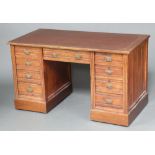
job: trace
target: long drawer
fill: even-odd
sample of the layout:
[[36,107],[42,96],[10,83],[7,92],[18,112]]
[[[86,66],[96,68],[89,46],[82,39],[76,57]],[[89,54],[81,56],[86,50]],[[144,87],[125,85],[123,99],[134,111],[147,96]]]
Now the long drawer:
[[90,52],[77,51],[63,50],[47,49],[46,48],[44,49],[43,50],[44,59],[47,60],[59,61],[68,62],[72,62],[79,63],[90,64],[90,58],[91,60],[90,55],[91,55]]

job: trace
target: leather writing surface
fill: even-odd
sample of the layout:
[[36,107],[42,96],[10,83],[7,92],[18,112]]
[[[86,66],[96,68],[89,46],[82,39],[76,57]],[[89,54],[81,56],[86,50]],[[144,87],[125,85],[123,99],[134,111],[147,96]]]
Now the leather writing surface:
[[129,51],[140,43],[142,42],[150,36],[146,35],[142,35],[126,34],[104,33],[94,32],[90,32],[70,31],[59,30],[45,29],[39,29],[28,34],[11,41],[10,40],[10,44],[22,44],[39,46],[39,45],[43,46],[64,47],[86,50],[101,50],[99,51],[105,50],[109,50],[120,51],[120,53],[124,51]]

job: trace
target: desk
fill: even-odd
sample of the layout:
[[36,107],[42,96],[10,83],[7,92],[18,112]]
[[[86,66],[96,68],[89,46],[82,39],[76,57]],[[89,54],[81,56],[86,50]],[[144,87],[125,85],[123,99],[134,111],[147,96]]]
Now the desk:
[[142,110],[148,102],[148,93],[147,89],[148,73],[148,43],[149,35],[143,35],[121,34],[88,32],[69,31],[42,29],[40,29],[9,42],[11,47],[11,51],[13,66],[13,70],[15,94],[15,105],[16,109],[47,113],[49,111],[53,108],[72,92],[71,63],[90,64],[91,88],[91,102],[90,119],[96,121],[109,123],[126,126],[130,124]]

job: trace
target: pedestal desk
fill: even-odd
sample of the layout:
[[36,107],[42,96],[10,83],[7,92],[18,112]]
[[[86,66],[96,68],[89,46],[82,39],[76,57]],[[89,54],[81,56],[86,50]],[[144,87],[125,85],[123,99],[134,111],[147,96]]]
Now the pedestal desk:
[[53,108],[72,92],[71,62],[72,63],[90,64],[91,88],[91,100],[90,119],[96,121],[128,126],[144,108],[148,101],[147,83],[148,79],[148,43],[149,35],[120,34],[89,32],[67,31],[60,30],[40,29],[9,42],[11,47],[11,51],[13,66],[13,70],[15,94],[15,105],[16,109],[26,110],[46,113]]

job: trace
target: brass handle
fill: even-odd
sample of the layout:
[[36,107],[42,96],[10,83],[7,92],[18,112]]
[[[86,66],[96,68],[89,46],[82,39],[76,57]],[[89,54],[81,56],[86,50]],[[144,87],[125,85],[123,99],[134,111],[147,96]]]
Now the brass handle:
[[32,77],[32,75],[30,74],[26,74],[25,77],[27,79],[31,79]]
[[24,52],[25,55],[30,55],[32,53],[30,51],[25,49]]
[[33,91],[33,88],[31,86],[27,88],[27,92],[30,93],[34,92]]
[[107,62],[112,62],[112,57],[111,56],[107,56],[103,59]]
[[51,57],[52,55],[52,58],[58,58],[58,54],[56,53],[52,53]]
[[105,102],[107,104],[112,104],[113,100],[112,102],[112,99],[106,99]]
[[32,64],[32,62],[28,61],[26,61],[25,64],[27,66],[31,66]]
[[81,55],[75,55],[75,59],[79,60],[83,58],[82,57]]
[[111,83],[108,83],[107,86],[108,89],[112,89],[113,87]]
[[109,75],[110,75],[114,72],[110,69],[111,68],[107,69],[106,68],[105,73],[107,73]]

